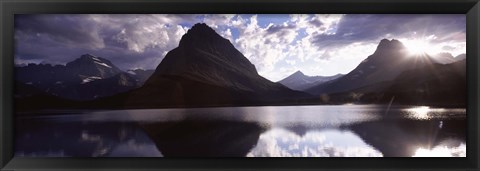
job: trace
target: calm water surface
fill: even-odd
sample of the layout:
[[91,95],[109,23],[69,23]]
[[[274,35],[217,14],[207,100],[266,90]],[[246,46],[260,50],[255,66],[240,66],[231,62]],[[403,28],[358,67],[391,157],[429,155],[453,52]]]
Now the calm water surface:
[[89,157],[149,157],[190,156],[269,157],[409,157],[415,156],[466,157],[466,109],[449,109],[415,106],[341,105],[343,106],[280,106],[173,109],[122,110],[100,111],[50,111],[39,114],[24,114],[17,117],[15,152],[15,156],[44,157]]

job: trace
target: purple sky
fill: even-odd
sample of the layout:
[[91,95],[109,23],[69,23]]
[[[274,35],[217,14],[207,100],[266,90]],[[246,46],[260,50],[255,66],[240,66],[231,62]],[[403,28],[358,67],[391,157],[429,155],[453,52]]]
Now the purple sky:
[[383,38],[398,39],[406,44],[413,42],[422,42],[425,46],[424,51],[431,54],[443,52],[449,52],[455,56],[466,52],[466,20],[465,15],[387,15],[383,14],[327,15],[289,15],[285,14],[255,15],[236,15],[232,14],[222,15],[146,15],[142,14],[134,15],[115,14],[111,15],[103,14],[98,15],[76,14],[51,14],[49,15],[15,15],[15,60],[16,64],[29,63],[41,63],[64,64],[87,53],[109,59],[116,65],[124,70],[136,68],[153,69],[160,63],[166,53],[177,46],[182,35],[195,23],[203,22],[214,28],[218,33],[228,39],[254,64],[261,75],[273,81],[278,81],[299,69],[307,75],[334,75],[338,73],[348,73],[369,55],[373,53],[378,42]]

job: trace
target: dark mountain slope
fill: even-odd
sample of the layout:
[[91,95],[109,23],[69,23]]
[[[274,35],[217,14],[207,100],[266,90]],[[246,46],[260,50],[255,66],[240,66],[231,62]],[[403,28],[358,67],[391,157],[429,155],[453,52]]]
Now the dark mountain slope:
[[334,93],[329,95],[329,103],[381,103],[385,104],[388,103],[410,105],[428,105],[460,107],[465,107],[467,95],[466,66],[466,59],[449,64],[425,63],[423,67],[418,67],[403,72],[392,81],[386,81],[339,93]]
[[385,97],[395,97],[394,102],[405,104],[409,104],[426,105],[430,104],[434,105],[438,104],[460,106],[465,106],[467,98],[466,64],[466,59],[446,65],[436,64],[427,67],[415,68],[415,69],[404,72],[396,78],[391,87],[385,91]]
[[353,70],[344,76],[340,78],[324,84],[307,89],[306,91],[312,94],[328,94],[332,93],[343,92],[386,81],[391,81],[402,72],[411,69],[423,61],[419,61],[408,53],[406,47],[399,41],[394,39],[392,40],[383,39],[377,47],[376,51],[361,63]]

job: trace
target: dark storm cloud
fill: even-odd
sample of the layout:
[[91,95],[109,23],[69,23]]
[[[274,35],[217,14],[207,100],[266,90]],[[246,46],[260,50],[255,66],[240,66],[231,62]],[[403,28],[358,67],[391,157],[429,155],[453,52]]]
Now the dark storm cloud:
[[176,32],[183,29],[177,24],[183,24],[190,25],[195,22],[195,15],[95,15],[79,14],[71,15],[53,14],[51,15],[15,15],[15,59],[17,63],[41,62],[57,64],[64,64],[73,60],[87,53],[103,57],[108,59],[121,68],[126,69],[141,67],[147,69],[154,69],[164,56],[165,52],[170,50],[178,45],[178,39],[182,35]]
[[39,62],[56,63],[65,63],[74,59],[76,55],[87,53],[101,43],[96,34],[96,24],[88,20],[88,18],[83,15],[15,15],[15,53],[17,60],[24,61],[32,61],[39,60]]
[[[67,42],[58,41],[57,37],[42,33],[31,34],[16,30],[15,33],[15,57],[17,61],[36,62],[40,62],[55,63],[55,64],[67,62],[74,58],[68,57],[77,52],[81,49],[85,50],[86,49],[78,45],[74,48],[67,48],[71,45]],[[71,46],[75,46],[73,42]]]
[[[345,15],[340,21],[337,26],[335,34],[320,34],[313,37],[311,41],[320,48],[336,46],[342,46],[356,42],[368,42],[377,41],[383,38],[399,38],[415,36],[419,37],[424,36],[434,35],[438,37],[435,41],[441,42],[447,39],[451,40],[452,36],[452,33],[465,32],[465,15],[400,15],[396,14],[386,15],[379,14],[363,15],[356,15]],[[461,34],[454,37],[460,41],[465,41]]]
[[95,51],[95,55],[109,59],[117,66],[126,70],[129,69],[133,69],[140,65],[144,69],[154,69],[163,57],[162,52],[160,52],[154,48],[147,48],[142,52],[138,52],[122,49],[124,48],[107,48]]
[[57,15],[15,15],[15,27],[16,31],[27,33],[32,35],[43,34],[47,35],[50,38],[62,43],[66,43],[71,44],[71,43],[80,44],[89,44],[96,41],[92,31],[95,29],[95,23],[91,22],[86,19],[84,15],[65,15],[61,16]]

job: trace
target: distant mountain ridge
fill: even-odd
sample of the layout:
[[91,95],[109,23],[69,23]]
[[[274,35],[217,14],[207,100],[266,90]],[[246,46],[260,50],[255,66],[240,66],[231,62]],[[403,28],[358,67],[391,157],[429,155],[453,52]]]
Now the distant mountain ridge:
[[73,100],[91,100],[100,97],[110,96],[136,88],[142,85],[152,72],[153,71],[135,70],[134,72],[130,73],[123,72],[110,61],[104,58],[94,56],[89,54],[85,54],[65,65],[35,64],[31,64],[15,67],[16,74],[15,79],[20,82],[31,86],[50,95]]
[[288,87],[293,90],[296,90],[303,91],[314,86],[316,86],[323,83],[334,80],[344,75],[342,74],[338,74],[331,76],[308,76],[303,73],[300,71],[296,71],[296,72],[283,79],[278,82]]
[[451,53],[443,52],[431,56],[431,59],[435,62],[441,64],[448,64],[463,60],[464,59],[466,59],[466,54],[463,54],[457,55],[455,58]]

